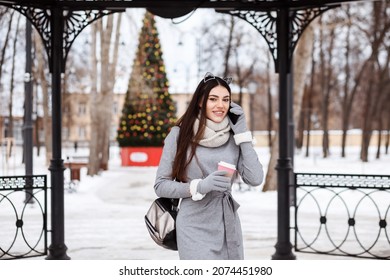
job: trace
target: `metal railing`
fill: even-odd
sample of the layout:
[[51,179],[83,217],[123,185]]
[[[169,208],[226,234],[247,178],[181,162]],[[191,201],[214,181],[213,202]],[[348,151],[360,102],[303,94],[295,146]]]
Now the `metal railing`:
[[295,251],[311,253],[367,258],[390,259],[390,176],[380,175],[329,174],[295,173],[295,180],[295,246]]
[[0,177],[0,259],[11,259],[33,257],[47,255],[47,179],[46,175],[34,175],[32,176],[14,176]]

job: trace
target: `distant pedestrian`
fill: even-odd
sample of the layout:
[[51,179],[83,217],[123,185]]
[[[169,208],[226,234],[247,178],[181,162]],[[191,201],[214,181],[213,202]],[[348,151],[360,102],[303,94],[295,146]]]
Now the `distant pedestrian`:
[[218,162],[223,161],[235,167],[245,183],[254,186],[261,185],[263,178],[263,170],[252,144],[252,134],[247,128],[244,112],[241,107],[231,101],[231,90],[227,80],[208,73],[200,82],[185,113],[171,130],[166,138],[162,156],[156,175],[155,192],[159,197],[182,198],[176,223],[178,250],[180,259],[244,259],[242,232],[239,218],[237,211],[239,205],[232,197],[231,190],[233,181],[237,174],[230,178],[228,172],[218,170]]
[[74,143],[74,150],[76,154],[77,152],[78,147],[78,143],[76,140]]

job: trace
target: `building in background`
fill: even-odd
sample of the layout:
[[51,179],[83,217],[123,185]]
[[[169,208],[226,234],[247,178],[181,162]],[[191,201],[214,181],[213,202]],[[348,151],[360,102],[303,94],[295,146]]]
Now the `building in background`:
[[[91,95],[87,93],[66,93],[63,98],[62,135],[63,143],[64,147],[71,147],[75,146],[80,147],[85,147],[89,145],[91,131],[90,101]],[[110,137],[112,143],[116,142],[115,138],[117,133],[116,131],[123,106],[125,94],[115,94],[112,107],[112,115]]]
[[[88,147],[90,138],[90,94],[82,93],[66,93],[63,98],[63,128],[62,135],[64,147],[70,148],[75,146],[80,147]],[[0,114],[0,137],[1,147],[0,154],[4,157],[9,142],[12,141],[13,145],[23,145],[23,116],[14,116],[14,136],[12,140],[9,139],[7,130],[8,114]],[[121,114],[125,97],[125,93],[119,93],[114,95],[114,99],[112,108],[113,112],[112,116],[110,133],[111,145],[116,145],[117,128]],[[178,119],[185,111],[191,99],[192,94],[184,93],[175,93],[171,95],[176,109],[176,115]],[[35,147],[39,138],[40,145],[44,146],[44,135],[42,117],[38,116],[34,118],[33,137]],[[361,145],[361,129],[355,129],[348,132],[347,146],[357,146]],[[268,146],[267,135],[267,131],[260,129],[255,129],[254,135],[257,140],[257,146]],[[248,127],[250,127],[250,120],[251,94],[243,93],[243,106],[246,115]],[[322,140],[322,130],[316,130],[311,132],[312,136],[310,141],[312,146],[321,146]],[[330,130],[331,146],[340,146],[341,134],[340,130]],[[260,122],[265,122],[266,118],[266,113],[257,108],[254,120],[255,128],[258,127]],[[374,133],[369,145],[376,145],[378,140],[377,130]],[[238,94],[233,94],[233,101],[238,100]]]

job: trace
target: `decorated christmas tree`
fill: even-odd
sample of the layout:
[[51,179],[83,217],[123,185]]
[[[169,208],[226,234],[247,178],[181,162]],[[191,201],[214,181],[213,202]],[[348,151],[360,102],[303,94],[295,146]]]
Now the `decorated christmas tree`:
[[159,37],[154,17],[151,13],[146,12],[139,38],[139,46],[135,58],[124,105],[117,133],[117,140],[121,147],[138,147],[163,146],[163,142],[169,131],[175,121],[174,112],[175,108],[168,90],[169,85],[165,69]]

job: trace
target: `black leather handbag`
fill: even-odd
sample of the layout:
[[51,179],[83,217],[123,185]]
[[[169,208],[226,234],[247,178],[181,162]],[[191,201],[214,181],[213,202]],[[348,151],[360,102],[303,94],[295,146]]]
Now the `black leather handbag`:
[[155,243],[164,248],[172,250],[177,250],[176,231],[176,220],[177,214],[179,210],[179,199],[165,198],[161,197],[153,201],[152,205],[150,207],[145,216],[145,220],[146,226],[149,232],[151,237],[155,242]]

